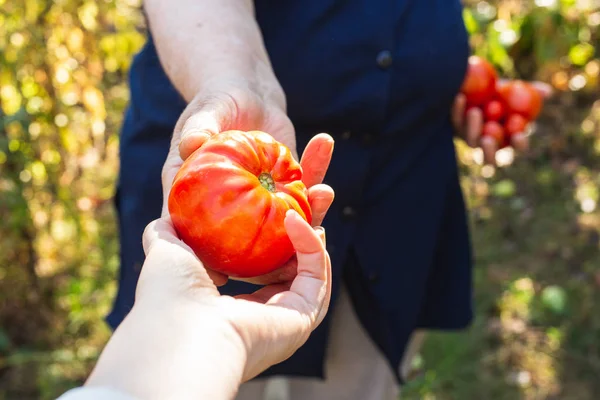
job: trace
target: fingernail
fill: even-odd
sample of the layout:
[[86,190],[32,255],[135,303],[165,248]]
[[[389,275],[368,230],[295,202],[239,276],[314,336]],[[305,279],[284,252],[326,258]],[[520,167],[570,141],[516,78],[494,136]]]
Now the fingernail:
[[300,216],[297,211],[294,210],[294,209],[290,209],[286,211],[286,213],[285,217],[288,218],[300,218]]

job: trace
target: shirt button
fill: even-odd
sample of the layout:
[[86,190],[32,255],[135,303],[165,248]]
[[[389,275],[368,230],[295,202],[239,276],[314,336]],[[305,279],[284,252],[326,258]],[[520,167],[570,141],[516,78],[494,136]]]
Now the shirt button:
[[342,139],[346,140],[350,139],[351,135],[351,132],[350,131],[346,131],[342,133],[341,136]]
[[351,220],[355,218],[356,214],[357,214],[355,209],[354,208],[350,206],[347,206],[342,209],[342,215],[345,220]]
[[391,52],[387,50],[384,50],[379,53],[376,58],[377,63],[380,68],[385,69],[389,68],[392,64],[393,60]]
[[372,144],[373,140],[373,135],[369,134],[364,134],[362,138],[363,144],[367,145]]

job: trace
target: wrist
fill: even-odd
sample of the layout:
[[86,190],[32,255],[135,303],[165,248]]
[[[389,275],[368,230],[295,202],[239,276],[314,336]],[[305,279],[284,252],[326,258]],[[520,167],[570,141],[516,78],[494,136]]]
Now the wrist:
[[177,89],[188,102],[213,78],[225,75],[246,76],[249,80],[256,75],[261,80],[269,74],[276,81],[258,24],[255,19],[253,0],[208,0],[201,2],[190,0],[167,1],[163,0],[146,0],[145,7],[158,55],[165,72]]
[[286,98],[283,90],[269,64],[262,60],[256,59],[238,68],[229,65],[221,68],[217,65],[210,67],[213,71],[205,75],[205,78],[194,87],[188,95],[192,98],[198,98],[203,100],[219,94],[225,94],[236,100],[248,95],[248,92],[263,103],[265,109],[278,109],[286,114]]

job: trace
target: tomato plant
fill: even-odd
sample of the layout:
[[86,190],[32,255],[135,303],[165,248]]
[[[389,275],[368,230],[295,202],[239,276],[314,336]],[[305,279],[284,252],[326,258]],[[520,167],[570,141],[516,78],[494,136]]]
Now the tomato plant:
[[214,136],[186,160],[174,179],[168,202],[169,211],[176,230],[182,240],[191,247],[206,267],[234,277],[252,277],[270,272],[284,264],[295,253],[284,226],[284,218],[287,210],[294,209],[309,223],[312,217],[305,186],[302,182],[302,170],[289,149],[264,132],[229,131]]
[[486,60],[477,56],[471,56],[468,61],[468,65],[466,75],[461,88],[461,92],[466,96],[467,104],[480,106],[493,97],[496,89],[497,74],[493,66]]

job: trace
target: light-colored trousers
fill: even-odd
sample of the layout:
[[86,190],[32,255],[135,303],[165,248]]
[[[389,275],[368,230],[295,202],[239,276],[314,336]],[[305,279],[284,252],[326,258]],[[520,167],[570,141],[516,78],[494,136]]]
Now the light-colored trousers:
[[[306,378],[279,378],[263,379],[243,384],[240,388],[236,400],[399,400],[400,390],[389,365],[382,354],[369,337],[357,318],[346,290],[343,286],[333,312],[325,368],[326,380]],[[405,376],[409,373],[412,360],[419,350],[423,340],[423,331],[413,335],[400,368],[401,376]]]

